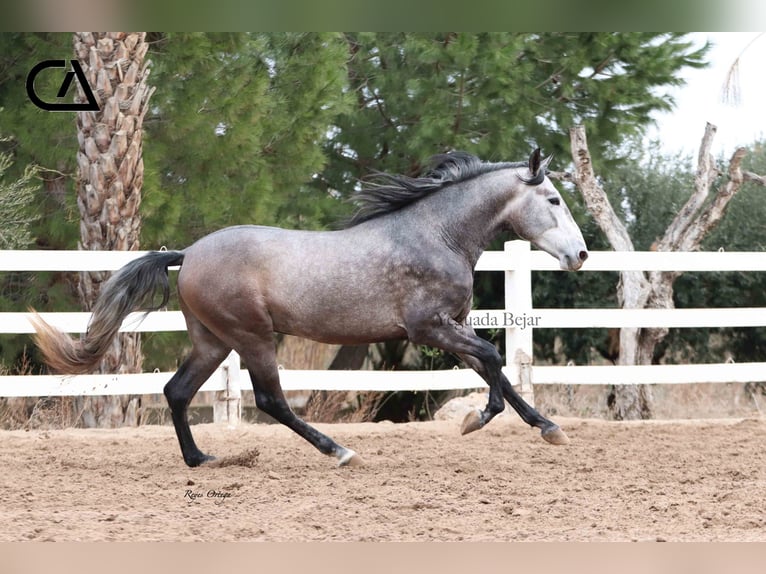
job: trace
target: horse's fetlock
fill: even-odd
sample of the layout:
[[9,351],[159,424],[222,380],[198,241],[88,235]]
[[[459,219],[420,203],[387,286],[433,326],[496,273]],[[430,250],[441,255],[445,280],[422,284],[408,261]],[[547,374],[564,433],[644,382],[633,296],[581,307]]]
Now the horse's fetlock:
[[504,411],[505,407],[505,402],[501,399],[500,401],[496,401],[492,400],[487,404],[486,411],[490,418],[495,416]]

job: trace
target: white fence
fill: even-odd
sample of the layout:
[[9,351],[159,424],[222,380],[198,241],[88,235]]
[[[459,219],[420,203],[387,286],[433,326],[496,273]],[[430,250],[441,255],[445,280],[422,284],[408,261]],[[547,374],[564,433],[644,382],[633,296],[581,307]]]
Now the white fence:
[[[538,366],[533,364],[532,341],[535,328],[660,327],[745,327],[766,326],[766,308],[684,309],[548,309],[532,307],[532,271],[558,271],[558,262],[543,252],[531,250],[528,242],[512,241],[505,244],[505,251],[485,252],[477,264],[476,271],[505,271],[505,310],[474,310],[468,317],[475,328],[505,328],[507,353],[505,373],[529,401],[533,400],[532,384],[634,384],[720,382],[746,382],[766,380],[766,363],[737,363],[682,365],[609,366]],[[284,370],[280,373],[284,390],[431,390],[480,388],[484,384],[473,371],[466,369],[413,372]],[[581,272],[635,270],[722,271],[766,272],[766,252],[592,252]],[[58,376],[0,376],[0,396],[58,396],[161,393],[172,372],[148,372],[143,374]],[[26,251],[0,251],[0,271],[85,271],[114,270],[146,252]],[[239,358],[234,353],[202,387],[201,391],[216,391],[215,419],[235,422],[240,419],[240,390],[250,388],[249,375],[239,366]],[[179,311],[161,311],[149,314],[142,322],[140,314],[130,315],[123,324],[121,331],[185,331],[183,316]],[[85,332],[89,313],[42,313],[43,318],[68,333]],[[27,313],[0,313],[0,333],[33,333]]]

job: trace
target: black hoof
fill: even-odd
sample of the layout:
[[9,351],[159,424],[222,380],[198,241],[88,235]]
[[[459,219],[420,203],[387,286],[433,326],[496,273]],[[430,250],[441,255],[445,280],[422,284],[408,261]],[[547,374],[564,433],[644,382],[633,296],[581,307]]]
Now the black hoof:
[[190,467],[197,467],[203,464],[211,462],[216,460],[216,457],[199,452],[199,454],[185,459],[186,464]]

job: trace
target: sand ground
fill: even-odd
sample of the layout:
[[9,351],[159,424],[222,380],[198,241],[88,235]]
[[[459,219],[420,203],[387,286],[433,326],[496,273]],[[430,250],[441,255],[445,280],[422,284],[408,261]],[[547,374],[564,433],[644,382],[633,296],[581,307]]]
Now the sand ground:
[[87,429],[0,431],[1,541],[34,540],[67,541],[470,541],[766,541],[766,420],[761,418],[635,422],[570,419],[557,419],[573,441],[566,447],[550,446],[515,417],[502,415],[481,431],[461,437],[458,420],[411,423],[322,424],[316,426],[364,457],[364,467],[340,468],[286,428],[267,424],[243,424],[235,428],[210,423],[192,427],[200,447],[230,464],[190,469],[183,464],[172,427],[154,426],[108,430]]

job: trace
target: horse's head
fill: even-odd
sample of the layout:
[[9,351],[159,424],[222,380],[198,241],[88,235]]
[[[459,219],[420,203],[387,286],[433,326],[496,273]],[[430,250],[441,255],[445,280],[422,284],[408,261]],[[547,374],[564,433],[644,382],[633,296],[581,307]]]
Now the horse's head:
[[588,256],[588,251],[581,232],[560,194],[546,175],[546,170],[552,156],[542,159],[539,148],[530,155],[528,166],[520,170],[529,172],[525,174],[517,173],[521,185],[510,204],[508,222],[517,235],[558,259],[562,269],[571,270],[579,270]]

